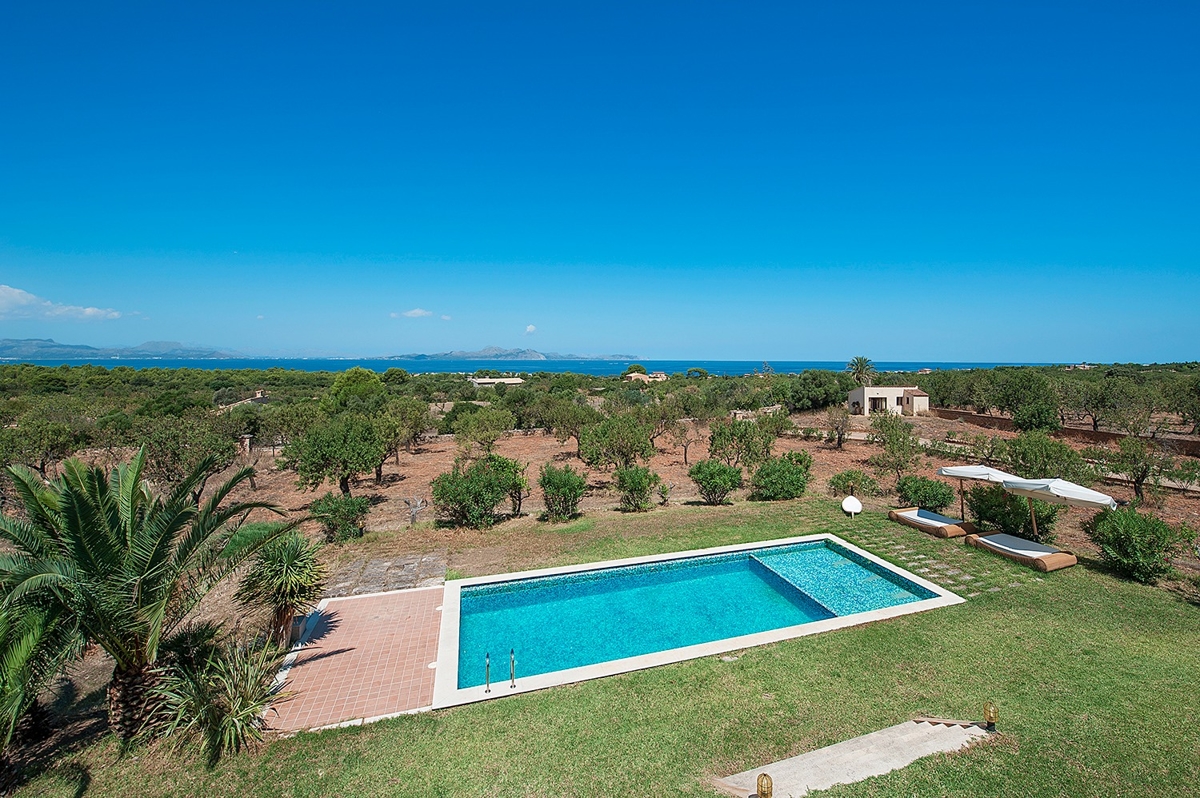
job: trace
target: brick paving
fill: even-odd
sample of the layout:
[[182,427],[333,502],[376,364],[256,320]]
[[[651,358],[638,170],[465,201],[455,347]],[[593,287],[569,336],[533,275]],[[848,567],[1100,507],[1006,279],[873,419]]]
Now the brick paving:
[[427,708],[432,705],[435,671],[428,666],[436,661],[443,592],[440,586],[373,595],[326,599],[319,611],[320,615],[307,642],[301,647],[288,674],[285,690],[293,696],[276,707],[278,713],[267,720],[273,728],[283,731],[298,731]]

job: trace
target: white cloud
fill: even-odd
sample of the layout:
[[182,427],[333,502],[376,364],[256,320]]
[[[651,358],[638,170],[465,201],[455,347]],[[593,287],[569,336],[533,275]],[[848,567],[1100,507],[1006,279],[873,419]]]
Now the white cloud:
[[400,315],[410,318],[415,318],[431,316],[433,312],[420,308],[415,308],[404,312]]
[[255,318],[257,318],[257,320],[264,320],[265,316],[263,315],[259,315]]
[[123,314],[113,309],[65,305],[42,298],[20,289],[0,284],[0,320],[18,319],[71,320],[111,320],[120,318]]
[[530,335],[535,333],[537,329],[535,325],[529,323],[525,330],[525,335]]
[[453,318],[449,315],[441,315],[441,320],[445,321],[449,321]]

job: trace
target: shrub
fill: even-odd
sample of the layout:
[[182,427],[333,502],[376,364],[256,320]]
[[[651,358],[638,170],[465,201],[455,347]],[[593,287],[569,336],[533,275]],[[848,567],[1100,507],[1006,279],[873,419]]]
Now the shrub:
[[1139,513],[1133,506],[1114,510],[1103,510],[1083,525],[1089,537],[1099,548],[1102,559],[1120,574],[1138,582],[1151,583],[1172,572],[1171,559],[1182,552],[1184,548],[1194,540],[1194,534],[1185,526],[1174,528],[1153,515]]
[[489,464],[498,474],[505,487],[506,493],[509,499],[512,513],[515,517],[520,515],[524,499],[529,495],[529,483],[526,474],[528,463],[522,463],[516,460],[493,454],[485,458]]
[[810,478],[811,456],[802,451],[787,453],[780,457],[769,460],[759,467],[751,479],[752,492],[750,498],[754,500],[771,501],[793,499],[803,495]]
[[1035,535],[1026,500],[1008,493],[999,485],[973,487],[968,491],[966,499],[969,511],[977,525],[1037,542],[1050,543],[1054,540],[1053,528],[1057,519],[1059,507],[1035,500],[1033,504],[1037,525],[1037,534]]
[[168,736],[176,734],[186,738],[198,738],[210,766],[215,765],[222,755],[231,751],[237,752],[262,741],[268,708],[282,697],[276,676],[287,652],[272,646],[247,646],[232,644],[225,646],[212,646],[210,654],[193,663],[181,663],[167,670],[153,692],[159,703],[158,711],[146,728],[148,732]]
[[706,460],[693,465],[689,471],[689,476],[697,485],[704,502],[711,505],[724,504],[732,491],[742,486],[743,477],[741,469],[715,460]]
[[911,475],[900,478],[897,488],[901,503],[908,506],[913,506],[937,512],[951,505],[954,501],[954,493],[951,487],[943,482],[918,476]]
[[587,488],[586,478],[572,469],[569,465],[559,468],[550,463],[546,463],[541,470],[538,483],[543,493],[546,507],[546,518],[551,521],[566,521],[577,514],[579,504]]
[[617,487],[620,494],[620,508],[627,512],[641,512],[651,509],[651,494],[661,481],[660,476],[649,469],[641,466],[631,466],[623,468],[618,468],[615,473]]
[[880,487],[874,478],[861,470],[853,469],[834,474],[829,480],[828,487],[831,493],[835,495],[876,496],[880,494]]
[[475,529],[487,529],[496,522],[495,508],[510,494],[511,478],[505,469],[497,467],[491,457],[475,462],[464,468],[461,462],[455,464],[451,471],[435,477],[430,486],[436,510],[443,518],[456,526],[463,526]]
[[323,497],[313,502],[310,507],[311,516],[320,523],[327,542],[339,542],[363,536],[363,524],[369,512],[369,500],[365,497],[355,497],[348,495],[326,493]]

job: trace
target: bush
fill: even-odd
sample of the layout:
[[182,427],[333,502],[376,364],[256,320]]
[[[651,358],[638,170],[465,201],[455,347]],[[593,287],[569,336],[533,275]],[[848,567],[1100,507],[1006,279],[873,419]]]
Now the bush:
[[901,503],[907,506],[915,506],[920,508],[938,512],[952,504],[955,497],[952,488],[943,482],[918,476],[911,475],[900,478],[897,488]]
[[323,497],[313,502],[310,507],[311,516],[320,523],[327,542],[339,542],[363,536],[363,524],[369,512],[369,500],[365,497],[355,497],[348,495],[326,493]]
[[209,765],[215,765],[223,754],[238,751],[261,742],[267,725],[267,711],[280,697],[280,685],[275,679],[288,651],[271,646],[246,646],[232,644],[224,646],[206,646],[211,652],[196,663],[181,663],[168,669],[153,691],[159,707],[145,730],[150,734],[179,735],[184,738],[198,738]]
[[617,487],[620,494],[620,506],[623,511],[630,512],[641,512],[651,509],[651,495],[655,487],[661,483],[661,477],[644,466],[631,466],[623,468],[618,468],[615,473]]
[[793,499],[803,495],[810,478],[811,456],[805,451],[787,453],[780,457],[769,460],[759,467],[751,479],[752,492],[750,498],[754,500],[771,501]]
[[1049,543],[1054,539],[1053,528],[1057,519],[1059,507],[1035,500],[1033,504],[1037,525],[1037,532],[1035,536],[1026,500],[1008,493],[999,485],[973,487],[968,491],[966,499],[969,511],[976,524],[986,529],[990,529],[1036,542]]
[[1099,548],[1102,559],[1120,574],[1138,582],[1152,583],[1172,572],[1171,559],[1182,552],[1194,539],[1194,534],[1184,526],[1174,528],[1153,515],[1139,513],[1133,506],[1121,509],[1102,511],[1084,524],[1084,528],[1089,537]]
[[431,484],[432,495],[436,510],[443,518],[456,526],[463,526],[475,529],[487,529],[496,522],[495,508],[509,495],[512,484],[511,476],[506,469],[498,467],[491,457],[473,463],[465,469],[461,463],[456,463],[451,471],[435,477]]
[[834,474],[829,480],[828,487],[830,492],[835,495],[878,496],[882,490],[874,478],[861,470],[853,469]]
[[715,460],[705,460],[693,465],[689,471],[689,476],[697,485],[705,503],[712,505],[724,504],[732,491],[742,486],[743,477],[741,469]]
[[525,474],[529,463],[524,463],[497,455],[491,453],[485,459],[491,467],[499,473],[499,477],[504,484],[510,503],[511,511],[514,516],[520,516],[522,508],[523,501],[529,494],[529,483]]
[[551,521],[566,521],[577,514],[579,504],[587,488],[586,478],[572,469],[569,465],[559,469],[550,463],[546,463],[541,470],[538,483],[543,492],[547,519]]

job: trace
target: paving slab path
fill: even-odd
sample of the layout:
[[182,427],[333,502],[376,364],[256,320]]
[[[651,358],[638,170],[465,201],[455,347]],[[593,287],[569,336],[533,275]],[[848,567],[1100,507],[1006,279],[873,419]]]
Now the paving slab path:
[[336,597],[368,594],[396,590],[439,585],[443,583],[446,570],[446,556],[441,551],[419,555],[384,558],[358,558],[336,567],[327,584],[325,597]]
[[917,720],[910,721],[794,757],[717,780],[714,785],[729,794],[743,798],[755,795],[758,775],[765,772],[773,780],[773,794],[779,798],[798,798],[814,790],[822,790],[838,784],[854,783],[904,767],[921,758],[937,753],[955,751],[989,735],[980,725],[950,721],[936,721]]

